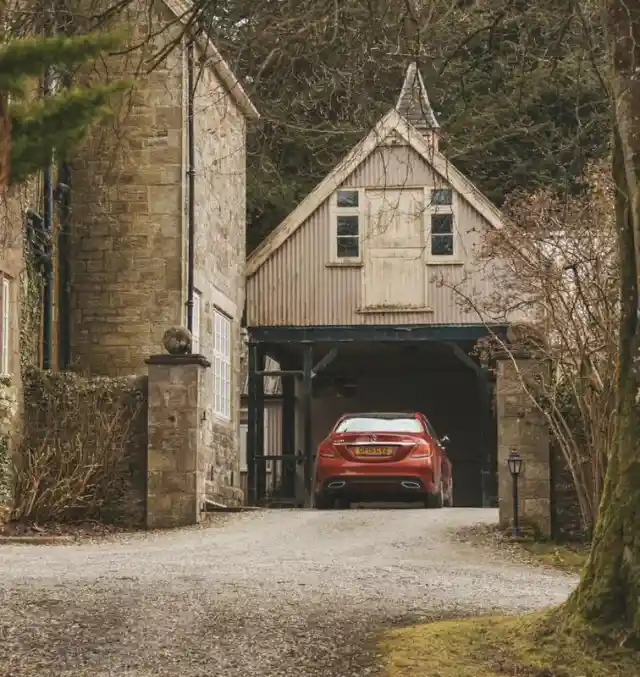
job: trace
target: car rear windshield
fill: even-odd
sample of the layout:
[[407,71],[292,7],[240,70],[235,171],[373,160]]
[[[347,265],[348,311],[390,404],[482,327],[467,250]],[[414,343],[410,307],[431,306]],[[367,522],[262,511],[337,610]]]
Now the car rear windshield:
[[360,432],[405,432],[416,433],[423,432],[422,426],[419,420],[411,417],[392,418],[372,417],[363,417],[347,418],[339,423],[335,430],[337,433]]

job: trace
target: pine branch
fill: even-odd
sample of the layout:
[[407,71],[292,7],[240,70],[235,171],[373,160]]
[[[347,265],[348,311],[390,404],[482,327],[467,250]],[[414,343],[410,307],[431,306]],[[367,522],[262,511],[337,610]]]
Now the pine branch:
[[47,66],[70,67],[88,60],[118,45],[122,41],[119,32],[109,34],[91,34],[69,37],[60,36],[47,38],[37,37],[12,40],[0,46],[0,91],[18,93],[22,90],[21,83],[24,78],[40,76]]
[[126,81],[121,81],[110,85],[96,86],[90,89],[77,89],[68,91],[32,104],[12,106],[10,111],[12,126],[12,142],[10,184],[16,184],[25,180],[28,176],[41,169],[49,162],[54,148],[58,157],[65,158],[84,139],[93,122],[108,114],[109,110],[107,105],[112,95],[126,89],[131,85]]

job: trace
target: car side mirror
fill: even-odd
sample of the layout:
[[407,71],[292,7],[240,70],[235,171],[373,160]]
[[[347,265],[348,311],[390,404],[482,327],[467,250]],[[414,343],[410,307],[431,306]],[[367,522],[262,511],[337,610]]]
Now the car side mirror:
[[446,435],[445,435],[441,438],[440,439],[440,443],[443,447],[447,447],[448,446],[450,442],[450,438]]

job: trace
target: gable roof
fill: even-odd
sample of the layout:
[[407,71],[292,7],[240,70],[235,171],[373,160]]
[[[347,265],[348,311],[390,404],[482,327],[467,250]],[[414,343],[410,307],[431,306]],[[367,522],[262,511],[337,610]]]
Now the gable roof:
[[[248,120],[257,120],[261,116],[230,67],[224,59],[213,42],[209,37],[198,37],[197,42],[198,46],[202,49],[207,58],[206,64],[213,69],[227,91]],[[188,27],[191,22],[194,3],[190,0],[161,0],[183,26]]]
[[403,85],[395,109],[408,121],[421,131],[430,130],[436,130],[440,127],[428,98],[426,87],[416,63],[412,62],[408,67]]
[[412,148],[459,194],[465,199],[496,229],[503,228],[502,214],[480,191],[476,186],[457,169],[411,124],[394,108],[387,113],[365,138],[350,151],[347,155],[315,188],[262,242],[251,254],[248,258],[245,270],[246,277],[253,275],[278,248],[282,246],[344,181],[359,166],[379,147],[390,134],[396,133]]

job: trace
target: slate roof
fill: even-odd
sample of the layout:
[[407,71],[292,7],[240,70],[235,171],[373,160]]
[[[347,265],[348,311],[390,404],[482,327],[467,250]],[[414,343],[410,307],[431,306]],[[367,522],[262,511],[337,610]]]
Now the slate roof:
[[416,63],[412,62],[408,67],[403,85],[396,106],[396,110],[417,129],[421,131],[428,129],[439,129],[439,125],[429,101],[425,85]]

